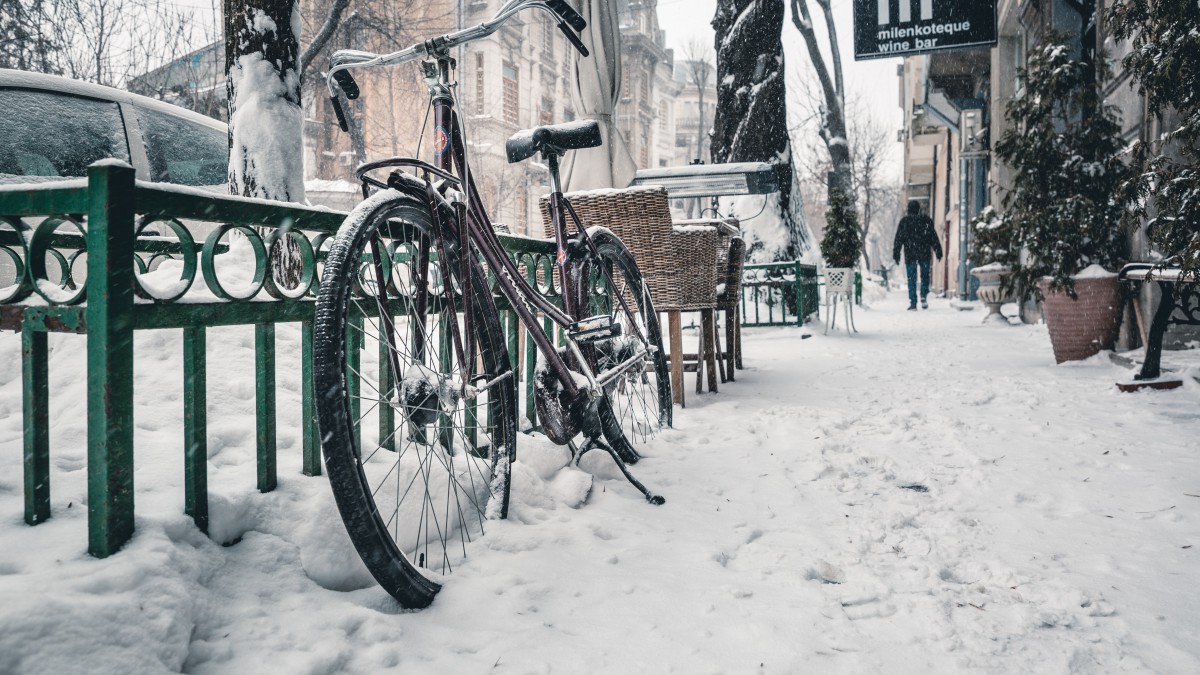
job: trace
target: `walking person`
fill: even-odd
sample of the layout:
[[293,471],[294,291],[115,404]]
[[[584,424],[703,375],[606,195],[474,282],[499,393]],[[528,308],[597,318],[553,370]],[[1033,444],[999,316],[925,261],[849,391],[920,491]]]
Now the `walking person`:
[[920,285],[919,294],[922,309],[928,309],[927,296],[929,292],[932,265],[931,254],[935,254],[938,260],[942,259],[943,251],[932,221],[929,217],[920,213],[920,204],[916,201],[909,201],[907,208],[907,214],[900,220],[893,245],[893,257],[896,264],[900,264],[902,251],[904,256],[907,275],[908,292],[910,303],[908,311],[916,310],[918,297],[917,276],[920,271]]

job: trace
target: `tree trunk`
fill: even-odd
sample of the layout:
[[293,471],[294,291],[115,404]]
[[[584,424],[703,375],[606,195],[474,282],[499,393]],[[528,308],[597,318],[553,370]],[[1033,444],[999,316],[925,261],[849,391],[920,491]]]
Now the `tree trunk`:
[[862,252],[863,259],[867,272],[871,272],[871,263],[867,245],[867,237],[871,226],[872,210],[872,200],[869,186],[865,191],[864,217],[861,230]]
[[[224,11],[230,154],[229,167],[230,191],[236,195],[281,201],[302,202],[304,198],[302,155],[303,149],[303,119],[298,61],[300,16],[297,0],[225,0]],[[299,250],[286,236],[282,246],[272,246],[271,267],[277,283],[292,288],[299,280],[300,265]],[[263,235],[270,237],[273,232],[268,229]]]
[[717,56],[717,101],[711,149],[714,163],[756,161],[771,163],[774,168],[778,187],[778,216],[783,232],[782,240],[768,232],[754,232],[755,223],[750,223],[750,246],[757,259],[790,260],[809,248],[810,244],[802,213],[800,195],[796,189],[787,124],[784,60],[781,37],[785,7],[780,0],[718,0],[713,23]]
[[801,34],[820,83],[825,102],[824,114],[820,130],[820,135],[829,152],[833,169],[828,188],[830,192],[839,185],[846,195],[853,195],[851,181],[851,160],[846,128],[844,91],[840,63],[840,56],[829,0],[817,0],[817,4],[821,7],[830,37],[834,78],[830,77],[829,69],[819,48],[812,19],[808,9],[807,0],[792,0],[792,17],[794,25]]

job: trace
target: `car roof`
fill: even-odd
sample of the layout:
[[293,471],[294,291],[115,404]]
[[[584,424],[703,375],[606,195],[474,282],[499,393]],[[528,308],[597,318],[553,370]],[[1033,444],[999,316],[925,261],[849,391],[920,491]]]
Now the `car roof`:
[[185,108],[120,89],[54,75],[10,69],[0,69],[0,88],[20,88],[56,92],[124,103],[135,104],[181,118],[223,132],[227,132],[227,125],[220,121]]

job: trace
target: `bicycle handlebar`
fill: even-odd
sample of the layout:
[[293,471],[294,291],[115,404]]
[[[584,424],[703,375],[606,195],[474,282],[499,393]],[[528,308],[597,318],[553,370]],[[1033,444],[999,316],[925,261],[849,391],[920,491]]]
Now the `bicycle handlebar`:
[[348,131],[347,120],[338,99],[339,90],[352,100],[359,97],[358,86],[348,71],[352,68],[366,68],[400,64],[426,56],[444,54],[454,47],[487,37],[497,30],[514,15],[526,9],[541,9],[551,14],[570,43],[584,57],[590,56],[589,51],[575,31],[583,31],[588,23],[564,0],[509,0],[493,18],[480,24],[422,42],[388,54],[378,54],[357,50],[338,50],[330,58],[331,68],[325,77],[339,125],[343,131]]

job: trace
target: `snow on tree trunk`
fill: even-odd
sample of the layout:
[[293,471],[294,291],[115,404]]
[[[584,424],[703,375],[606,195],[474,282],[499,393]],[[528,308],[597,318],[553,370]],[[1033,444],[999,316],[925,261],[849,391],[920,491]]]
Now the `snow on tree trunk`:
[[[716,13],[712,23],[716,34],[717,68],[717,100],[711,149],[713,162],[763,161],[774,165],[779,193],[768,198],[767,208],[762,216],[745,222],[752,259],[777,260],[792,259],[809,250],[811,238],[804,219],[800,194],[796,187],[787,124],[784,60],[781,38],[785,6],[780,0],[718,0]],[[735,208],[734,215],[745,217],[753,216],[761,203],[746,199],[744,208]]]
[[[229,182],[231,192],[237,195],[282,201],[303,202],[305,198],[302,159],[302,135],[301,80],[298,67],[300,20],[299,6],[295,0],[225,0],[226,63],[230,143]],[[276,279],[288,287],[293,286],[299,279],[299,252],[291,240],[284,238],[285,246],[273,248],[272,266]]]

